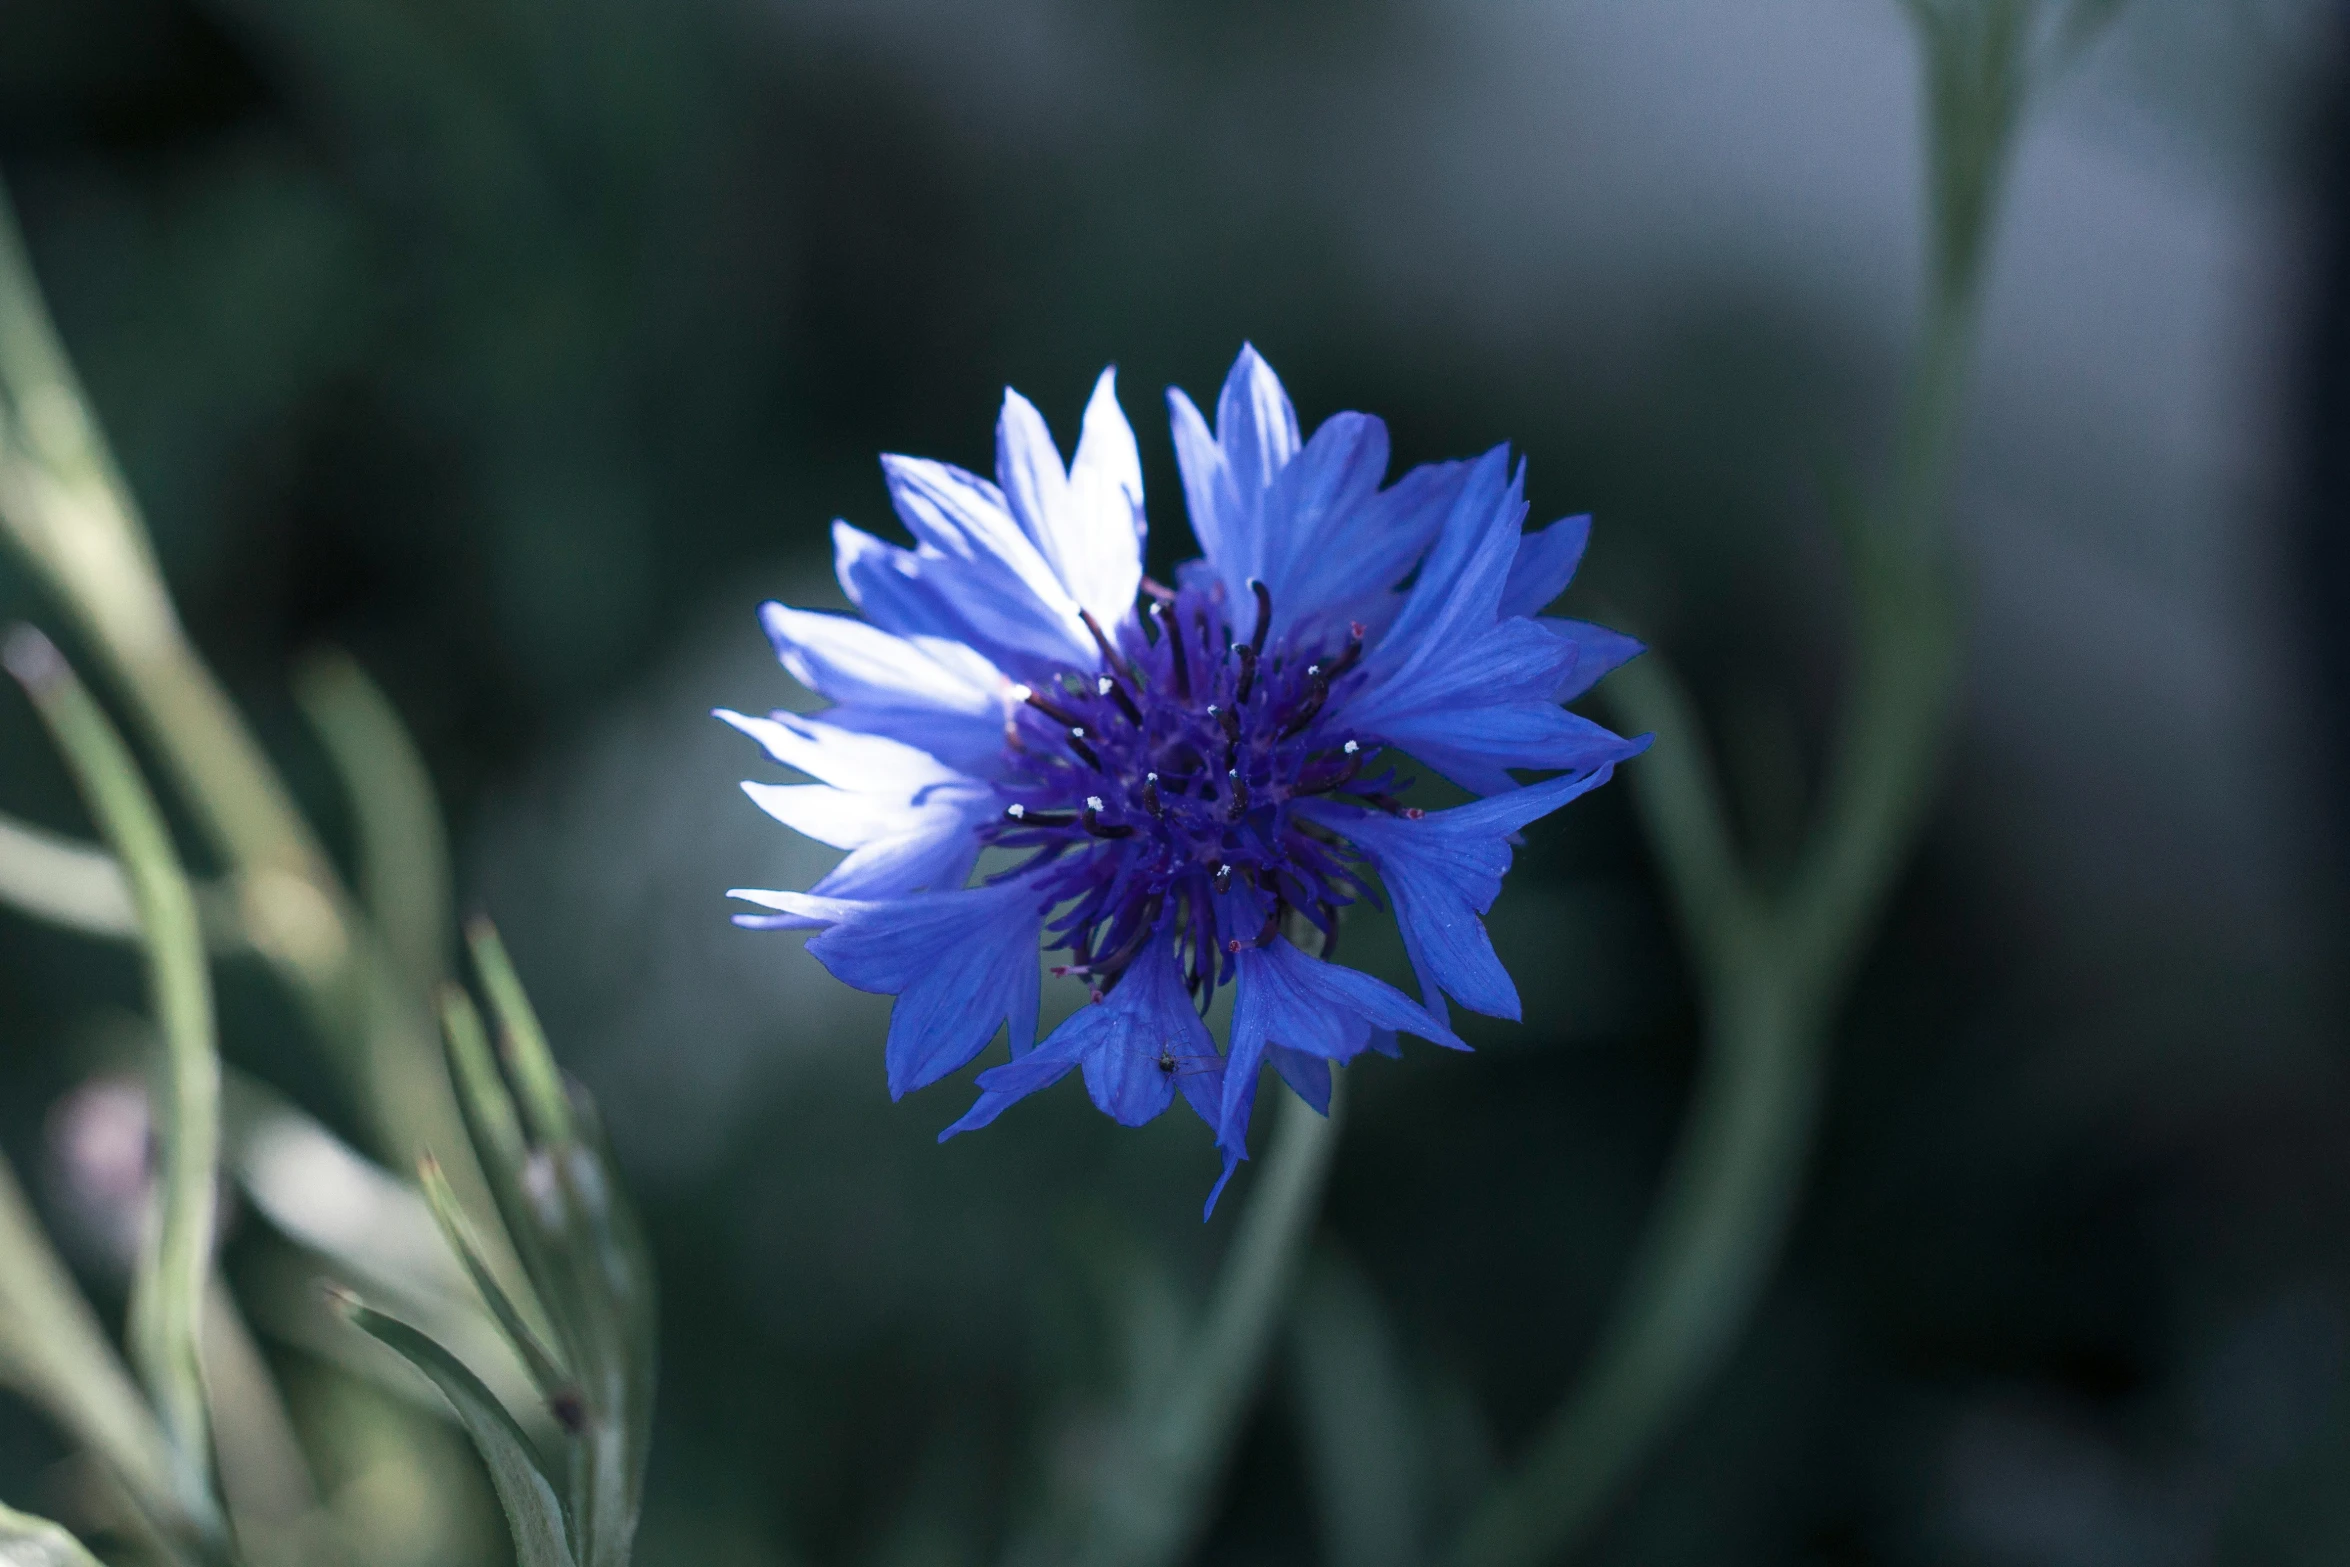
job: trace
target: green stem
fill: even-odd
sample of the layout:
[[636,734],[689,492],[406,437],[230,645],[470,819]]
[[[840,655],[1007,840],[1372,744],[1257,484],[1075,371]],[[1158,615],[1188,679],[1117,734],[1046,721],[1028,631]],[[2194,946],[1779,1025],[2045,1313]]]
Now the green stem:
[[137,511],[56,334],[5,193],[0,187],[0,531],[75,619],[115,681],[216,854],[235,871],[243,926],[253,945],[273,964],[342,1068],[388,1162],[403,1167],[434,1151],[468,1201],[486,1201],[487,1187],[465,1137],[425,994],[369,927],[308,823],[223,688],[185,637]]
[[100,1460],[141,1508],[175,1532],[193,1525],[184,1517],[172,1446],[110,1343],[100,1322],[37,1223],[10,1166],[0,1158],[0,1381],[47,1411],[73,1441]]
[[1614,676],[1608,693],[1635,726],[1657,731],[1655,750],[1629,771],[1642,818],[1697,961],[1706,1033],[1694,1100],[1650,1222],[1586,1376],[1535,1439],[1526,1461],[1474,1510],[1449,1559],[1453,1567],[1524,1567],[1569,1553],[1730,1354],[1771,1273],[1794,1211],[1819,1110],[1830,1032],[1850,978],[1924,822],[1955,702],[1962,639],[1942,521],[1959,435],[1979,288],[1993,212],[2028,78],[2029,7],[2020,0],[1986,0],[1975,12],[1911,0],[1925,52],[1933,256],[1927,315],[1897,434],[1891,482],[1876,515],[1846,518],[1856,594],[1854,679],[1830,751],[1818,826],[1786,880],[1766,889],[1740,865],[1693,703],[1655,653]]
[[160,1134],[159,1218],[132,1281],[131,1341],[179,1460],[186,1510],[201,1517],[210,1493],[210,1436],[202,1376],[202,1320],[216,1230],[221,1086],[208,963],[194,897],[159,808],[120,735],[47,638],[22,626],[10,634],[0,656],[29,694],[73,774],[84,800],[124,870],[139,915],[154,1014],[164,1047],[162,1080],[152,1098]]
[[1237,1431],[1257,1385],[1314,1225],[1339,1135],[1343,1084],[1336,1081],[1327,1118],[1286,1092],[1266,1167],[1223,1264],[1208,1310],[1155,1411],[1142,1421],[1134,1451],[1120,1473],[1107,1476],[1092,1508],[1092,1526],[1078,1559],[1097,1567],[1170,1567],[1188,1554],[1209,1523],[1208,1505],[1230,1459]]

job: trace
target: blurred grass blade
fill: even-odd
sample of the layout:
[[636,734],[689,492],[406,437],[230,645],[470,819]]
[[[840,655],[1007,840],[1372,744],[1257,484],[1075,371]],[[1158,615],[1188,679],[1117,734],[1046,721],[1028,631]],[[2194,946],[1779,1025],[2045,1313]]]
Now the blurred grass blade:
[[33,699],[90,810],[127,875],[143,929],[152,1002],[163,1041],[164,1078],[152,1095],[161,1143],[159,1221],[143,1249],[131,1288],[131,1346],[183,1465],[182,1482],[194,1496],[204,1489],[210,1468],[208,1420],[201,1371],[202,1315],[215,1238],[221,1094],[209,970],[191,889],[157,805],[120,735],[45,636],[24,626],[10,633],[0,656]]
[[357,838],[360,896],[389,954],[417,987],[428,992],[445,977],[452,935],[449,857],[445,829],[426,766],[392,703],[354,660],[337,650],[310,655],[296,671],[292,691],[341,776],[352,805]]
[[1419,1438],[1422,1427],[1392,1322],[1366,1279],[1339,1253],[1325,1249],[1313,1258],[1291,1313],[1292,1380],[1320,1524],[1324,1560],[1353,1567],[1419,1567],[1427,1537],[1421,1479],[1425,1466]]
[[484,1022],[468,992],[454,984],[441,987],[441,1016],[460,1103],[481,1153],[492,1171],[516,1172],[528,1157],[527,1144],[511,1096],[498,1069]]
[[0,1382],[43,1409],[82,1447],[98,1457],[143,1509],[174,1527],[188,1522],[168,1439],[108,1340],[98,1318],[40,1230],[8,1164],[0,1158]]
[[529,1372],[541,1395],[551,1402],[575,1393],[570,1387],[571,1378],[487,1267],[478,1237],[436,1160],[428,1158],[419,1167],[424,1196],[451,1250],[455,1252],[482,1299]]
[[[315,1285],[321,1259],[339,1279],[377,1297],[453,1351],[515,1408],[531,1408],[538,1396],[535,1382],[496,1323],[481,1307],[464,1269],[452,1258],[425,1199],[264,1086],[231,1072],[225,1083],[225,1162],[257,1211],[302,1254],[282,1253],[273,1267],[249,1257],[243,1276],[247,1301],[267,1331],[377,1377],[397,1362],[367,1341],[354,1339],[319,1308]],[[392,1380],[396,1391],[441,1402],[401,1366]]]
[[1099,1567],[1170,1567],[1188,1557],[1209,1521],[1208,1513],[1288,1301],[1290,1285],[1314,1226],[1338,1136],[1345,1095],[1344,1073],[1336,1077],[1327,1119],[1294,1095],[1283,1094],[1272,1147],[1221,1268],[1206,1312],[1160,1390],[1132,1419],[1117,1472],[1099,1476],[1091,1496],[1063,1499],[1083,1512],[1077,1560]]
[[0,902],[65,929],[107,938],[135,938],[139,932],[138,917],[127,882],[117,861],[102,849],[21,822],[0,818]]
[[441,1388],[482,1455],[511,1528],[518,1567],[578,1567],[569,1543],[569,1527],[560,1497],[540,1458],[520,1426],[473,1373],[438,1344],[406,1324],[345,1297],[338,1303],[350,1322],[400,1354]]
[[233,703],[186,638],[127,489],[61,348],[6,196],[0,186],[0,533],[77,621],[121,688],[208,843],[240,885],[244,931],[297,996],[388,1155],[402,1164],[438,1147],[460,1192],[479,1190],[423,992],[359,917],[320,841]]
[[468,943],[497,1024],[500,1055],[514,1081],[534,1142],[549,1144],[576,1141],[571,1104],[542,1027],[492,922],[478,917],[467,924]]
[[[142,934],[130,887],[117,861],[104,848],[0,815],[0,903],[59,928],[99,938],[134,941]],[[194,891],[208,949],[217,956],[249,950],[235,893],[223,886],[198,884]]]
[[212,1421],[221,1495],[235,1536],[246,1555],[260,1561],[280,1561],[319,1508],[317,1487],[278,1382],[222,1277],[216,1272],[211,1282],[204,1322],[203,1366]]
[[102,1567],[95,1557],[66,1529],[47,1520],[18,1512],[0,1503],[0,1567]]

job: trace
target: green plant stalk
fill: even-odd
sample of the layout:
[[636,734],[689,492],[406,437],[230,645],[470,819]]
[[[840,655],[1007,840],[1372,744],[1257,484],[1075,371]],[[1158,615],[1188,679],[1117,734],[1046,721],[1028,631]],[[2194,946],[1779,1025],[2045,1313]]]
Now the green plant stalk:
[[1926,816],[1955,704],[1962,636],[1940,516],[1951,477],[1992,216],[2025,96],[2031,14],[2023,0],[1989,0],[1955,33],[1950,13],[1913,3],[1925,52],[1933,263],[1922,339],[1903,405],[1890,484],[1877,516],[1847,519],[1855,588],[1855,680],[1831,747],[1819,825],[1786,880],[1766,889],[1741,866],[1694,704],[1654,652],[1612,676],[1607,693],[1632,727],[1654,729],[1659,743],[1627,774],[1697,964],[1706,1031],[1695,1095],[1656,1207],[1585,1377],[1538,1434],[1524,1462],[1476,1507],[1449,1555],[1450,1567],[1524,1567],[1565,1556],[1585,1539],[1614,1496],[1727,1359],[1771,1274],[1796,1205],[1822,1096],[1828,1043],[1846,988]]
[[200,1515],[210,1490],[210,1438],[201,1362],[202,1318],[216,1230],[221,1088],[209,969],[194,897],[158,806],[119,733],[46,637],[22,626],[11,633],[0,655],[29,694],[62,754],[93,817],[127,876],[140,919],[155,1021],[163,1041],[163,1073],[151,1097],[160,1131],[158,1217],[135,1271],[131,1300],[131,1344],[178,1458],[187,1511]]
[[1286,1092],[1262,1183],[1251,1199],[1220,1272],[1207,1313],[1153,1409],[1143,1418],[1132,1460],[1097,1500],[1078,1559],[1098,1567],[1172,1567],[1188,1555],[1206,1526],[1208,1502],[1230,1459],[1238,1427],[1257,1385],[1319,1211],[1343,1114],[1343,1073],[1335,1073],[1328,1118]]
[[428,994],[446,975],[452,938],[449,852],[428,769],[391,702],[354,659],[340,652],[324,651],[306,657],[295,672],[293,693],[347,785],[357,831],[360,892],[389,956],[417,990]]
[[102,1326],[40,1228],[8,1164],[0,1158],[0,1380],[45,1410],[76,1444],[99,1459],[138,1506],[172,1532],[197,1532],[198,1520],[185,1516],[171,1443],[108,1339]]
[[95,421],[50,319],[4,189],[0,187],[0,531],[70,613],[119,686],[216,853],[236,872],[244,933],[282,976],[349,1081],[356,1106],[370,1120],[376,1145],[396,1168],[437,1152],[460,1193],[486,1199],[487,1189],[463,1132],[426,996],[363,918],[311,829],[229,698],[185,637],[136,506]]
[[51,1521],[16,1511],[0,1503],[0,1563],[7,1567],[103,1567],[72,1534]]

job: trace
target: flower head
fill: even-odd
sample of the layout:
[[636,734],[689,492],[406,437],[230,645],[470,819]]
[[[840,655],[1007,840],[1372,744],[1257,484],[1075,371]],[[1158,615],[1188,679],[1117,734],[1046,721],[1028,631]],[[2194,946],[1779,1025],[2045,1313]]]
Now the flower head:
[[[814,783],[744,785],[762,809],[847,856],[811,891],[736,890],[770,912],[736,916],[744,926],[821,929],[808,949],[845,983],[896,996],[885,1056],[893,1096],[963,1067],[1005,1029],[1013,1060],[979,1074],[980,1100],[941,1137],[987,1124],[1012,1103],[1078,1069],[1097,1107],[1127,1125],[1153,1119],[1180,1095],[1215,1132],[1227,1179],[1245,1144],[1262,1066],[1324,1108],[1332,1066],[1409,1034],[1458,1049],[1446,1002],[1515,1019],[1519,1000],[1483,929],[1520,828],[1593,787],[1640,747],[1562,707],[1640,647],[1592,624],[1535,615],[1564,589],[1583,553],[1588,517],[1524,533],[1523,471],[1499,448],[1476,460],[1421,466],[1383,489],[1388,441],[1377,418],[1342,412],[1305,440],[1271,367],[1245,348],[1221,390],[1213,428],[1181,392],[1170,392],[1175,446],[1202,558],[1179,567],[1172,590],[1142,577],[1145,516],[1136,446],[1104,372],[1066,468],[1034,406],[1008,392],[998,429],[997,483],[939,463],[885,456],[883,468],[911,550],[836,523],[837,575],[862,619],[765,605],[761,617],[786,669],[832,705],[819,716],[718,714]],[[1422,999],[1334,962],[1341,910],[1381,896],[1393,901]],[[1039,940],[1089,1002],[1038,1044]],[[1403,803],[1406,755],[1483,799],[1426,813]],[[1224,985],[1236,989],[1228,1050],[1201,1021]],[[1003,863],[972,885],[983,850]]]

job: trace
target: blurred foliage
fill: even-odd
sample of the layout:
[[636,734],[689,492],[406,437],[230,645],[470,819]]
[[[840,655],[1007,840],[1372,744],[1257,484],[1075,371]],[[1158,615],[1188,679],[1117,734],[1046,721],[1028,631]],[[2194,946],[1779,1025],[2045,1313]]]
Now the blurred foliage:
[[[1175,1299],[1198,1300],[1218,1241],[1195,1223],[1199,1153],[1172,1126],[1131,1135],[1049,1102],[995,1139],[929,1146],[945,1103],[887,1104],[870,1046],[878,1016],[785,948],[733,946],[716,890],[791,852],[740,818],[735,750],[695,728],[709,705],[791,701],[747,614],[762,596],[814,597],[828,519],[882,520],[878,449],[985,464],[989,409],[1008,380],[1066,424],[1099,363],[1115,356],[1143,442],[1161,563],[1183,552],[1176,483],[1148,389],[1212,386],[1240,339],[1262,345],[1309,415],[1362,406],[1391,420],[1401,462],[1519,442],[1541,514],[1598,512],[1589,591],[1672,648],[1719,733],[1753,848],[1792,840],[1839,669],[1819,459],[1881,426],[1898,359],[1840,284],[1718,260],[1623,347],[1564,307],[1481,346],[1446,305],[1484,280],[1460,276],[1403,309],[1362,213],[1426,166],[1384,164],[1348,139],[1453,44],[1458,15],[1405,5],[871,7],[628,0],[95,0],[0,5],[0,149],[61,328],[145,510],[184,617],[358,880],[368,838],[282,671],[322,640],[351,648],[410,719],[457,822],[463,895],[494,901],[558,1040],[581,1040],[663,1276],[663,1380],[641,1553],[648,1562],[945,1561],[1016,1531],[1061,1411],[1120,1393],[1104,1299],[1079,1282],[1146,1241]],[[1848,1014],[1810,1200],[1756,1330],[1591,1553],[1604,1561],[2277,1562],[2332,1559],[2344,1549],[2345,1087],[2312,1004],[2283,1039],[2230,1034],[2270,976],[2153,953],[2086,974],[2045,957],[2041,918],[1942,828]],[[1210,1559],[1299,1559],[1346,1543],[1318,1514],[1355,1466],[1419,1476],[1387,1502],[1439,1538],[1585,1360],[1690,1092],[1694,1003],[1620,791],[1535,834],[1496,926],[1530,1023],[1481,1033],[1474,1062],[1382,1064],[1360,1075],[1311,1296],[1327,1314],[1248,1424]],[[447,1564],[495,1553],[495,1506],[454,1432],[343,1367],[295,1319],[262,1328],[332,1511],[394,1558]],[[93,996],[136,1001],[132,957],[0,914],[0,1144],[30,1173],[52,1147],[48,1109],[121,1052]],[[365,1122],[257,964],[222,967],[223,1049],[357,1140]],[[1364,1400],[1401,1385],[1430,1413],[1415,1452],[1332,1461],[1311,1390],[1336,1380]],[[88,1481],[14,1408],[0,1415],[0,1493],[61,1513]],[[10,808],[74,828],[71,786],[27,716],[0,717]],[[253,1294],[293,1295],[308,1274],[250,1217],[232,1231],[230,1267]],[[0,613],[48,613],[33,583],[5,567]],[[93,1264],[92,1293],[117,1314],[122,1280]]]

